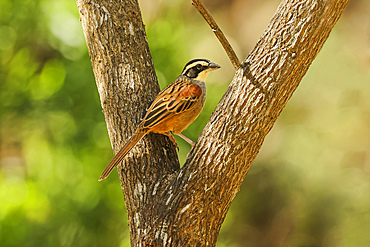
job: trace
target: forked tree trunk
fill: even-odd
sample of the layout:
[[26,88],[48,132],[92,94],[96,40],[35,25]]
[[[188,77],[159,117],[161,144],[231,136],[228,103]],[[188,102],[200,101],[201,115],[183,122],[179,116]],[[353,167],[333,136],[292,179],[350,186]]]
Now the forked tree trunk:
[[[215,246],[219,230],[231,203],[260,148],[264,139],[326,40],[349,0],[283,0],[271,21],[255,47],[236,72],[228,89],[209,120],[184,166],[180,169],[175,148],[166,136],[150,134],[137,144],[118,168],[127,210],[132,246]],[[159,90],[142,20],[137,0],[94,0],[76,0],[91,60],[112,146],[116,153],[134,131],[144,110]],[[97,178],[106,163],[97,169]]]

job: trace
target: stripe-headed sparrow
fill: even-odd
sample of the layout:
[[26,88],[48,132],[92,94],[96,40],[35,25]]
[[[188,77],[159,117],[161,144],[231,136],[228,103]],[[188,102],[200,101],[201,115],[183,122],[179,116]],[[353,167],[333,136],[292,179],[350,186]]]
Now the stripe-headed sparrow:
[[206,97],[206,89],[205,80],[210,72],[220,68],[220,66],[205,59],[194,59],[186,64],[181,74],[175,81],[160,92],[148,108],[141,122],[134,133],[115,156],[106,168],[100,177],[99,181],[105,179],[110,173],[133,147],[144,136],[150,132],[163,134],[169,137],[176,147],[177,145],[175,139],[171,133],[178,135],[191,144],[192,147],[196,144],[180,133],[189,126],[198,116],[203,108]]

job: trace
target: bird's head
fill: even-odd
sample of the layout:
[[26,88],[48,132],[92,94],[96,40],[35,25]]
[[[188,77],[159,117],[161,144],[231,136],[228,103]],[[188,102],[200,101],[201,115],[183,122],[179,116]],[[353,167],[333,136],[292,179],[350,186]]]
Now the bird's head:
[[182,75],[194,80],[205,81],[209,73],[210,72],[217,69],[222,68],[217,64],[212,62],[206,59],[196,59],[189,61],[185,66],[182,72]]

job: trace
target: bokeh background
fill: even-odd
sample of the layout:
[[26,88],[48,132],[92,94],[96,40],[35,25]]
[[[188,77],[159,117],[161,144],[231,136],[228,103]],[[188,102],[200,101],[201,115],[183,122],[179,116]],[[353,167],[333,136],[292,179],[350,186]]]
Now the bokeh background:
[[[105,181],[97,182],[99,175],[113,156],[75,1],[67,0],[0,0],[0,247],[26,246],[129,246],[129,233],[123,197],[116,171]],[[222,227],[217,246],[221,247],[264,246],[370,246],[370,2],[366,0],[352,0],[316,59],[270,133],[233,203]],[[208,58],[222,65],[222,69],[210,75],[208,82],[208,99],[203,113],[184,133],[195,141],[232,78],[234,71],[225,53],[207,25],[189,1],[169,0],[140,0],[150,47],[161,88],[174,80],[189,59],[201,57]],[[246,57],[257,41],[279,4],[280,0],[210,0],[205,2],[229,39],[240,58]],[[190,147],[179,139],[179,157],[183,163]]]

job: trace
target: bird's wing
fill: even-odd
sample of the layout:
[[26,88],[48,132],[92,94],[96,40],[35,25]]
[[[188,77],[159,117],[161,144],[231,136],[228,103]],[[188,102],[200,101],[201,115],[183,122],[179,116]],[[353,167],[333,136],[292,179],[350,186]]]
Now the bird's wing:
[[150,128],[158,124],[164,119],[172,116],[189,110],[199,101],[202,94],[202,90],[199,85],[186,81],[179,79],[174,82],[161,91],[153,102],[148,109],[142,121],[143,127],[146,128]]

